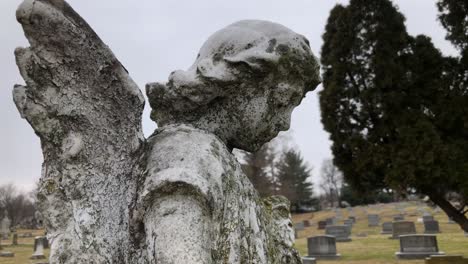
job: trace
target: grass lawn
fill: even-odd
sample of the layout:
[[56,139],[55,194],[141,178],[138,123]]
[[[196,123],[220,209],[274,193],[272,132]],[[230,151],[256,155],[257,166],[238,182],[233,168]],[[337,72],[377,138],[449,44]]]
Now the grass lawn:
[[[0,258],[0,264],[30,264],[34,263],[47,262],[47,260],[31,260],[29,259],[33,253],[34,241],[34,236],[40,236],[44,234],[44,230],[19,230],[17,234],[27,233],[29,232],[33,234],[33,237],[29,238],[18,238],[18,246],[11,246],[11,240],[2,240],[1,243],[3,250],[1,251],[7,251],[15,253],[15,256],[12,258]],[[49,249],[44,250],[44,254],[48,257]]]
[[[381,223],[392,220],[392,216],[399,213],[394,204],[388,204],[371,207],[355,207],[354,211],[357,221],[352,230],[352,241],[337,243],[338,252],[342,256],[340,260],[334,261],[318,261],[319,263],[332,264],[389,264],[393,263],[406,264],[423,264],[424,260],[406,261],[401,261],[396,259],[394,253],[399,250],[399,241],[388,239],[389,235],[380,235],[381,227],[367,227],[367,215],[364,210],[365,208],[368,214],[379,214],[381,218]],[[425,209],[433,214],[435,219],[439,221],[441,232],[437,237],[440,250],[448,254],[463,255],[468,258],[468,239],[456,224],[448,224],[447,216],[442,212],[435,212],[426,206]],[[304,230],[299,231],[295,246],[303,256],[307,256],[307,237],[324,234],[324,230],[317,230],[317,222],[336,215],[334,211],[322,211],[320,212],[297,215],[293,215],[293,222],[299,222],[307,219],[313,224]],[[0,258],[0,264],[30,264],[46,261],[36,260],[34,261],[29,259],[33,252],[33,248],[34,238],[18,238],[19,246],[11,246],[11,240],[2,240],[4,251],[10,251],[15,253],[15,258]],[[416,209],[419,207],[424,207],[424,205],[415,203],[402,203],[405,213],[405,220],[415,221],[417,233],[423,233],[424,229],[423,224],[417,220],[422,214]],[[20,230],[18,233],[32,232],[34,236],[42,235],[44,231],[36,230]],[[347,209],[341,209],[343,218],[339,223],[340,224],[350,215]],[[366,234],[368,237],[359,237],[355,234]],[[47,257],[48,255],[48,250],[44,250]]]
[[[355,264],[388,264],[393,263],[410,264],[422,264],[425,260],[404,261],[395,259],[395,252],[399,250],[399,240],[388,239],[389,235],[380,235],[381,227],[368,227],[366,209],[368,214],[379,214],[381,218],[380,224],[386,221],[392,221],[393,215],[400,213],[395,207],[395,204],[388,204],[371,207],[355,207],[354,211],[357,221],[352,230],[352,242],[343,242],[337,243],[337,250],[342,256],[340,260],[334,261],[317,261],[321,263],[334,264],[338,263]],[[463,255],[468,258],[468,240],[457,224],[448,224],[448,218],[442,211],[436,212],[422,204],[413,202],[409,203],[401,203],[405,213],[405,220],[414,221],[416,224],[417,233],[421,235],[424,231],[423,223],[416,220],[421,217],[421,213],[416,208],[423,207],[434,215],[435,220],[439,221],[441,233],[437,235],[439,250],[451,255]],[[308,219],[312,225],[304,230],[298,232],[298,237],[295,246],[303,256],[307,256],[307,237],[324,234],[324,230],[317,230],[317,222],[336,215],[334,211],[322,211],[314,213],[294,215],[292,221],[297,222]],[[345,209],[341,209],[343,218],[337,224],[343,224],[343,220],[349,216],[349,212]],[[368,237],[357,237],[356,234],[366,234]]]

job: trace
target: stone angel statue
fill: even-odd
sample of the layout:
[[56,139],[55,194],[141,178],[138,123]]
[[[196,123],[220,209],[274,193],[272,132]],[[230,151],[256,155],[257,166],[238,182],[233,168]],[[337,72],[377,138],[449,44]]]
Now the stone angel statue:
[[50,263],[148,263],[177,264],[186,263],[265,264],[302,263],[298,253],[293,247],[294,237],[287,198],[277,196],[261,199],[232,153],[233,148],[255,151],[282,131],[289,128],[291,112],[300,103],[306,92],[314,89],[320,83],[319,66],[306,38],[281,25],[267,21],[247,20],[232,24],[212,35],[202,47],[193,65],[186,71],[174,71],[166,84],[152,82],[145,87],[152,110],[151,116],[159,128],[146,140],[140,127],[144,98],[126,70],[86,22],[64,0],[25,0],[17,9],[17,17],[31,46],[27,48],[17,48],[15,52],[18,67],[27,85],[15,85],[13,97],[21,116],[27,120],[41,140],[44,159],[38,199],[51,244]]

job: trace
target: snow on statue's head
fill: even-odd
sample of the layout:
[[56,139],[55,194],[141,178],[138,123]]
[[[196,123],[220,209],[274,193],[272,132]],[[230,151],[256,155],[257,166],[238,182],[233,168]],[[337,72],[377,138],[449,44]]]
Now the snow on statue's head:
[[151,83],[147,85],[147,94],[153,110],[151,116],[160,126],[184,123],[212,132],[225,141],[228,147],[254,151],[273,138],[281,131],[289,129],[291,112],[300,102],[307,92],[313,90],[320,83],[319,65],[311,50],[306,38],[281,25],[266,21],[247,20],[234,23],[215,33],[204,43],[194,64],[186,71],[179,70],[171,73],[167,84]]

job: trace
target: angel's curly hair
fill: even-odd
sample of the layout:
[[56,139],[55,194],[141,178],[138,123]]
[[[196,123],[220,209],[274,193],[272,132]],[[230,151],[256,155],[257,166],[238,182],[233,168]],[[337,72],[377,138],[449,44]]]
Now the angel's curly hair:
[[[146,90],[152,110],[152,119],[163,124],[169,122],[179,116],[184,116],[184,120],[197,119],[197,114],[204,113],[203,109],[215,99],[219,97],[225,98],[234,93],[242,93],[242,87],[254,87],[258,89],[265,89],[259,83],[272,76],[271,80],[278,82],[296,83],[304,86],[304,93],[314,89],[320,83],[319,66],[317,60],[311,51],[308,40],[304,36],[300,35],[281,25],[267,21],[249,20],[244,20],[233,24],[213,34],[203,45],[194,64],[186,71],[177,70],[170,74],[168,84],[153,83],[147,84]],[[248,83],[258,84],[252,86]],[[265,87],[270,88],[267,84]]]

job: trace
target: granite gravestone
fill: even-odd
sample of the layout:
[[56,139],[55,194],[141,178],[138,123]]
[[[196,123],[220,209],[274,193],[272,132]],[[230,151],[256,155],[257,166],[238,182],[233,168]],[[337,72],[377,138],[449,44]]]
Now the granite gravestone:
[[41,243],[44,249],[50,248],[49,247],[49,243],[46,237],[47,236],[37,236],[36,238],[35,236],[34,245],[34,250],[35,252],[37,248],[39,244],[40,243]]
[[12,245],[18,245],[18,237],[17,233],[14,233],[12,239]]
[[404,221],[404,215],[400,214],[397,214],[399,215],[395,215],[393,218],[393,221]]
[[428,220],[423,222],[424,226],[424,233],[429,234],[440,233],[439,222],[435,220]]
[[316,236],[308,238],[307,242],[308,246],[308,257],[312,257],[318,259],[336,259],[340,257],[340,254],[337,253],[336,244],[336,239],[332,236],[324,235],[322,236]]
[[303,220],[304,227],[310,227],[311,226],[311,222],[308,220]]
[[369,214],[368,217],[368,226],[370,227],[374,227],[379,225],[379,215],[375,214]]
[[325,234],[330,236],[334,236],[336,238],[336,242],[347,242],[351,241],[351,238],[349,237],[351,233],[351,229],[349,226],[341,225],[335,225],[331,226],[327,226],[326,229]]
[[302,263],[305,264],[316,264],[317,262],[316,263],[316,258],[312,257],[302,257]]
[[321,230],[325,229],[327,225],[327,222],[325,221],[319,221],[318,224],[318,229]]
[[336,223],[336,218],[332,217],[331,218],[327,218],[326,221],[327,226],[335,225]]
[[416,234],[416,230],[414,222],[406,221],[396,221],[392,223],[392,237],[389,238],[396,239],[397,239],[402,235]]
[[392,222],[384,222],[382,225],[382,229],[381,234],[392,234],[393,232],[393,226]]
[[437,239],[435,235],[401,235],[400,238],[400,251],[395,253],[398,259],[420,259],[428,257],[432,255],[444,255],[444,252],[439,252],[438,244],[437,243]]
[[434,221],[434,217],[431,215],[423,215],[422,220],[424,221],[422,222],[430,221]]
[[356,219],[357,220],[355,216],[350,216],[347,218],[353,221],[353,223],[356,223]]
[[34,248],[34,252],[30,259],[45,259],[44,250],[44,237],[36,237],[35,239]]
[[452,256],[434,255],[436,256],[431,256],[425,260],[425,264],[468,264],[468,259],[467,259],[462,256]]
[[350,227],[351,229],[354,223],[351,219],[348,219],[344,220],[344,225]]
[[304,230],[305,227],[303,222],[298,222],[300,223],[296,223],[294,226],[294,228],[296,231],[300,231]]
[[5,214],[1,222],[0,223],[0,227],[1,239],[5,240],[9,238],[10,232],[10,227],[11,221],[8,217],[8,214],[5,210]]

